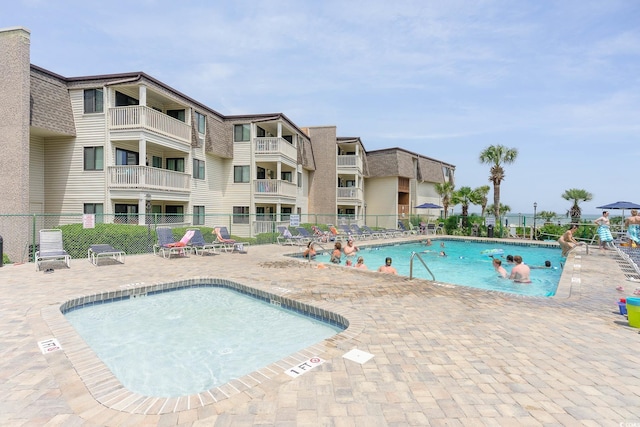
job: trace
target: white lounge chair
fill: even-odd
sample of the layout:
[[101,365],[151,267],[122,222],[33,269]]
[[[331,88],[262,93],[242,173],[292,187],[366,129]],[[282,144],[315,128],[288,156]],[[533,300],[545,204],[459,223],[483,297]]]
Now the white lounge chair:
[[42,262],[49,261],[63,260],[69,269],[71,256],[64,250],[63,241],[62,230],[58,229],[44,229],[39,231],[39,249],[35,255],[35,261],[37,270],[39,272]]

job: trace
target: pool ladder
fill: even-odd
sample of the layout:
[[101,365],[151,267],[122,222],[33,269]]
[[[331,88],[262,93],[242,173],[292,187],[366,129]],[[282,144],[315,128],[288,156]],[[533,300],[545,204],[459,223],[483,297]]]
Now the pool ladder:
[[413,268],[414,258],[416,258],[417,257],[431,276],[433,281],[435,281],[436,280],[434,275],[422,258],[418,253],[414,252],[412,252],[410,260],[410,264],[409,279],[412,280],[413,278]]

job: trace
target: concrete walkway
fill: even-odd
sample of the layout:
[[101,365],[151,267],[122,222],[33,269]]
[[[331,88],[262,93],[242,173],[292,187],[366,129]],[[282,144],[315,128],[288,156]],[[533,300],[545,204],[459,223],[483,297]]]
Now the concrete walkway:
[[[615,252],[580,248],[567,259],[558,295],[553,298],[529,298],[385,275],[332,266],[326,269],[281,256],[301,249],[270,245],[250,247],[248,255],[228,254],[167,260],[149,255],[127,257],[125,265],[94,266],[85,260],[72,260],[70,269],[58,268],[51,274],[36,272],[33,264],[0,267],[0,379],[0,426],[151,425],[251,426],[256,425],[300,426],[513,425],[586,425],[599,426],[640,425],[640,336],[618,312],[617,300],[632,293],[638,283],[628,280]],[[86,386],[86,364],[96,363],[96,355],[81,353],[75,332],[60,334],[66,320],[59,321],[58,305],[75,297],[197,277],[222,278],[274,293],[285,292],[290,299],[335,310],[354,323],[341,338],[327,341],[309,351],[327,361],[295,379],[280,372],[221,397],[183,400],[156,413],[136,413],[131,406],[120,410],[95,400],[95,385]],[[355,348],[375,355],[364,365],[341,357]],[[37,343],[55,337],[63,349],[43,355]],[[625,286],[626,292],[616,291],[616,286]]]

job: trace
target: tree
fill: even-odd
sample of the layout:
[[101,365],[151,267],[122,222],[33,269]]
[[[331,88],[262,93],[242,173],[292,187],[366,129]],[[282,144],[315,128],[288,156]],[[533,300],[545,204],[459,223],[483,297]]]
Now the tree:
[[448,210],[451,200],[452,194],[454,191],[455,185],[448,181],[443,183],[436,183],[434,187],[436,192],[441,198],[441,202],[443,206],[444,210],[444,218],[446,219],[448,215]]
[[555,212],[549,211],[542,211],[537,214],[537,218],[538,217],[543,219],[545,224],[547,223],[551,223],[552,221],[557,215]]
[[578,225],[581,215],[581,209],[579,206],[579,202],[584,201],[589,201],[593,199],[593,195],[587,191],[583,189],[577,189],[573,188],[565,191],[562,195],[564,199],[569,201],[572,200],[573,204],[571,208],[567,211],[567,216],[571,216],[571,222]]
[[[506,214],[511,211],[511,210],[510,206],[501,204],[499,206],[498,215],[496,216],[502,216]],[[495,213],[494,205],[491,205],[487,206],[487,211],[494,211]]]
[[508,148],[502,145],[491,145],[483,150],[480,154],[479,159],[481,163],[492,165],[490,171],[489,181],[492,182],[494,189],[494,201],[493,205],[494,209],[494,214],[497,218],[499,214],[498,208],[500,207],[500,189],[501,183],[505,178],[505,173],[502,164],[510,164],[514,162],[518,153],[517,149],[513,148]]
[[462,216],[466,217],[468,214],[469,204],[480,204],[480,195],[469,187],[465,186],[452,193],[452,204],[456,205],[459,204],[462,206]]
[[487,196],[490,190],[490,186],[486,185],[478,187],[473,192],[477,193],[480,199],[478,204],[481,206],[481,216],[484,217],[488,201],[488,200]]

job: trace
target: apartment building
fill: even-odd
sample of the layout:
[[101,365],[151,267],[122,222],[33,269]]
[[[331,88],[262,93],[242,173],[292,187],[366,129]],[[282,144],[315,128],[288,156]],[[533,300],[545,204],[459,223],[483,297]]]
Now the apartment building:
[[[0,188],[1,214],[96,214],[96,218],[126,224],[146,224],[152,220],[166,223],[211,226],[218,225],[221,217],[230,218],[234,234],[251,237],[274,229],[275,224],[288,222],[290,214],[313,215],[317,222],[332,222],[339,218],[365,223],[367,215],[390,215],[385,227],[395,227],[397,218],[408,214],[413,205],[427,201],[439,202],[433,195],[433,184],[454,178],[452,165],[400,149],[367,152],[359,137],[339,137],[335,126],[299,127],[282,113],[226,116],[142,72],[76,77],[66,77],[30,64],[30,32],[23,27],[0,30],[0,73],[0,106],[3,124],[0,134],[0,175],[4,184]],[[29,226],[5,227],[0,223],[0,233],[6,240],[5,248],[18,254],[23,248],[12,247],[13,242],[29,242]]]

